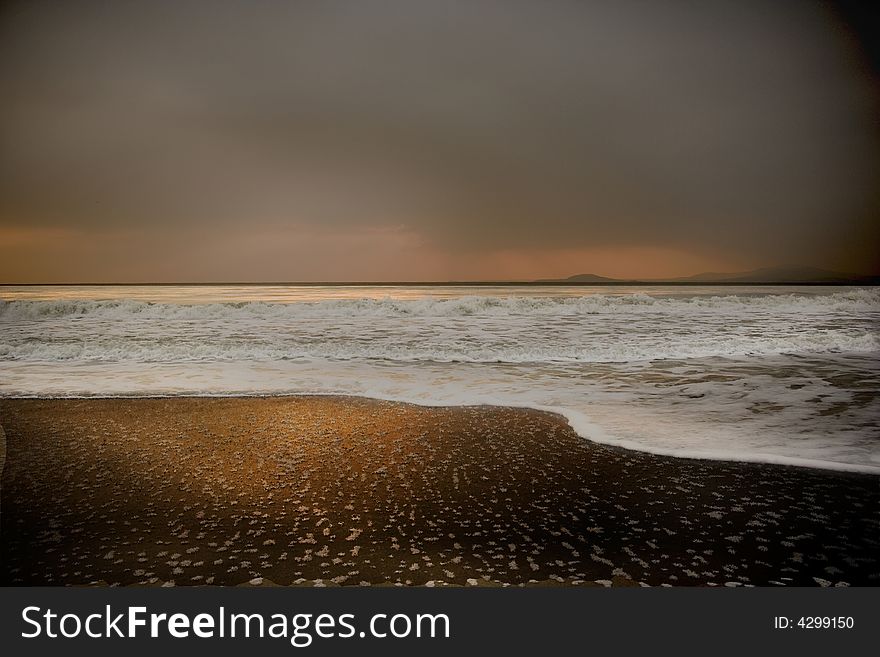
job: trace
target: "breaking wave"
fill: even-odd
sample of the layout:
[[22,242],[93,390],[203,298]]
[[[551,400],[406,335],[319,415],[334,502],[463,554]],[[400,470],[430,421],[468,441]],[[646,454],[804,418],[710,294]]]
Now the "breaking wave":
[[287,303],[246,302],[195,304],[154,303],[132,300],[102,301],[9,301],[0,303],[0,361],[200,362],[309,360],[315,359],[453,363],[605,363],[790,354],[852,353],[880,351],[880,291],[861,289],[825,295],[796,294],[741,296],[656,297],[645,294],[538,297],[521,296],[402,299],[323,300]]
[[320,359],[452,363],[604,363],[789,354],[854,353],[880,350],[878,335],[856,330],[826,330],[815,334],[777,338],[746,338],[733,336],[721,339],[669,340],[662,345],[652,341],[643,343],[602,342],[580,345],[557,345],[545,347],[535,343],[515,346],[484,344],[440,344],[396,343],[392,340],[373,343],[343,340],[335,341],[316,340],[308,344],[293,344],[284,340],[215,341],[194,339],[161,340],[132,340],[120,338],[93,338],[87,341],[65,342],[30,341],[18,344],[0,344],[0,360],[61,361],[201,362],[208,361],[260,361]]
[[108,319],[137,317],[147,319],[226,319],[247,318],[296,319],[300,317],[389,317],[524,316],[568,316],[602,314],[635,314],[649,312],[674,313],[697,313],[707,311],[828,312],[880,312],[880,289],[858,289],[826,295],[807,294],[698,296],[686,298],[669,298],[641,293],[620,295],[593,295],[578,297],[472,296],[447,299],[342,299],[288,303],[240,302],[193,304],[156,303],[133,300],[30,300],[0,301],[0,321],[33,320],[50,317],[89,316]]

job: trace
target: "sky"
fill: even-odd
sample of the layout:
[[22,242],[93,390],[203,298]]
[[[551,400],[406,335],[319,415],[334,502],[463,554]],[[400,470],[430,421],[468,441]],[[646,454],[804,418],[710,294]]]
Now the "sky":
[[864,33],[838,5],[806,1],[609,1],[533,0],[286,2],[265,0],[64,2],[34,0],[0,5],[0,282],[104,282],[525,280],[591,273],[613,277],[654,278],[782,265],[812,266],[863,274],[880,274],[880,88]]

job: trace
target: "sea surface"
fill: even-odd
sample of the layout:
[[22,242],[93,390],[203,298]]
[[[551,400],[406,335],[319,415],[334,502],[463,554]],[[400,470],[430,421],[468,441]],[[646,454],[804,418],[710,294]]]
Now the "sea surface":
[[357,286],[213,285],[197,286],[0,286],[0,397],[34,397],[180,395],[348,394],[434,405],[495,404],[550,409],[564,414],[577,432],[587,439],[667,455],[783,463],[880,473],[880,289],[839,287],[621,286]]

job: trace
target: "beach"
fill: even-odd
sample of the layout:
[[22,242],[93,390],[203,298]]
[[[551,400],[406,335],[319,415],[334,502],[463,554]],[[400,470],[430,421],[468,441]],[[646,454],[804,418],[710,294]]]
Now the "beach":
[[873,475],[764,464],[671,458],[594,443],[577,435],[561,416],[544,411],[487,406],[433,407],[341,396],[0,399],[0,419],[7,439],[0,512],[2,583],[6,585],[423,585],[492,586],[565,585],[835,586],[880,584],[880,479]]

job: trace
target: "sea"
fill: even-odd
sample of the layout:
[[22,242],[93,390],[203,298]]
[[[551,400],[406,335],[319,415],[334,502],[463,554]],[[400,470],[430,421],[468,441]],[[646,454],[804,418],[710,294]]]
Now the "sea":
[[824,286],[735,286],[191,285],[109,286],[0,286],[0,397],[89,397],[283,395],[353,395],[427,405],[497,405],[543,409],[561,413],[583,439],[652,453],[682,457],[778,463],[880,474],[880,288]]

